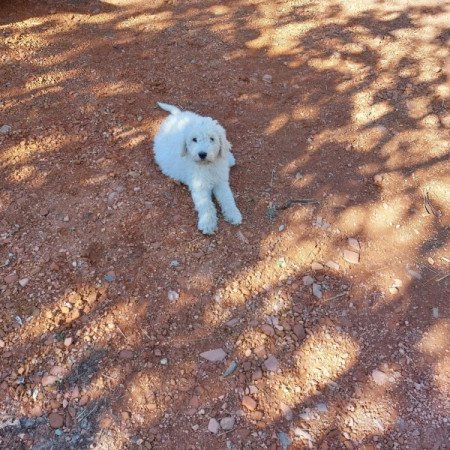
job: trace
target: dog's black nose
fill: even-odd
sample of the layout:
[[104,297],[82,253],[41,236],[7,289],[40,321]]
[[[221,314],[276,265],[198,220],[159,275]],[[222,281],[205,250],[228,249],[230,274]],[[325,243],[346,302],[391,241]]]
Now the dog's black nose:
[[199,156],[201,160],[204,160],[206,158],[207,154],[206,152],[201,152],[197,155]]

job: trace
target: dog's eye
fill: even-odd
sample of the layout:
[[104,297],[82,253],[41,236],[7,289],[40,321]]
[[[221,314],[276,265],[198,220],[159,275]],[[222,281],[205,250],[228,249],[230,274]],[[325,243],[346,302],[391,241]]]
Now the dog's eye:
[[197,142],[197,138],[193,138],[192,140],[193,142]]
[[213,142],[214,142],[214,137],[210,137],[210,141]]

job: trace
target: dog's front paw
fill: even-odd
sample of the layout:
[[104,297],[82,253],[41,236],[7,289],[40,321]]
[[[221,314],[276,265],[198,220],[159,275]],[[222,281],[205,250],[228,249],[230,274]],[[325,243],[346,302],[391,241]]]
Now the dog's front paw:
[[235,209],[235,210],[227,212],[224,216],[225,220],[230,223],[234,225],[239,225],[242,223],[242,219],[243,221],[242,215],[238,209]]
[[198,229],[204,234],[209,235],[214,234],[214,233],[217,229],[217,219],[218,218],[209,216],[207,217],[203,217],[199,220],[198,225]]

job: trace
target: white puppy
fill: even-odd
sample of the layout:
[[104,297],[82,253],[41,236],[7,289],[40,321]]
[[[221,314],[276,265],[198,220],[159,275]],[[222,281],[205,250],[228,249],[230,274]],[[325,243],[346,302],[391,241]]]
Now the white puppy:
[[217,199],[225,219],[232,224],[239,225],[242,221],[242,216],[236,205],[229,183],[229,168],[235,165],[235,159],[231,151],[231,145],[227,139],[224,128],[215,120],[209,117],[203,117],[192,112],[182,111],[174,106],[158,102],[159,107],[171,113],[163,122],[154,140],[154,146],[155,160],[163,173],[173,179],[187,185],[191,192],[195,208],[198,213],[198,228],[205,234],[212,234],[217,228],[217,218],[216,211],[213,201],[213,195]]

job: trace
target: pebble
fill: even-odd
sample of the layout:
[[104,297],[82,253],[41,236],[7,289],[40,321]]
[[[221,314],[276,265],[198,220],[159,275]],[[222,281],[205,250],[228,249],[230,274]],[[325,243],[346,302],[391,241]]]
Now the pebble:
[[73,338],[71,337],[67,337],[69,338],[65,338],[64,343],[65,346],[68,347],[72,344],[73,340]]
[[264,74],[262,78],[264,82],[269,83],[271,83],[273,78],[271,75],[267,74]]
[[133,351],[131,350],[125,349],[121,351],[120,350],[119,357],[122,359],[132,359],[134,355]]
[[4,348],[6,344],[5,343],[1,338],[0,340],[0,348]]
[[292,441],[287,434],[281,431],[277,433],[277,436],[281,446],[282,450],[287,450],[288,448],[292,443]]
[[359,262],[359,253],[352,251],[348,250],[344,250],[343,255],[343,259],[348,262],[352,264],[358,264]]
[[260,368],[256,368],[252,375],[252,380],[255,381],[262,379],[263,375],[263,373],[261,369]]
[[[434,307],[432,310],[432,314],[433,318],[439,318],[439,309],[438,307]],[[0,345],[1,347],[1,343]]]
[[200,356],[201,357],[211,362],[219,362],[224,360],[226,356],[225,352],[222,348],[218,348],[201,353]]
[[348,238],[348,243],[351,248],[357,252],[360,252],[360,245],[359,241],[355,238]]
[[383,372],[377,369],[376,369],[372,371],[372,377],[374,381],[376,384],[381,386],[385,384],[388,380],[388,376]]
[[43,386],[49,386],[55,384],[58,379],[58,377],[53,375],[46,375],[42,378],[41,382]]
[[304,326],[301,324],[295,324],[293,327],[293,331],[299,340],[303,340],[306,336],[306,334]]
[[376,174],[373,178],[374,183],[378,186],[381,186],[383,182],[384,177],[383,174]]
[[55,429],[62,427],[64,423],[64,419],[62,415],[54,412],[55,413],[51,413],[48,418],[49,419],[49,423],[52,428]]
[[223,430],[228,431],[233,429],[235,424],[235,418],[233,417],[226,417],[220,420],[220,425]]
[[80,399],[78,405],[83,407],[84,406],[88,404],[89,400],[89,396],[87,395],[83,395]]
[[104,280],[107,282],[113,282],[115,279],[115,274],[111,272],[107,273],[104,277]]
[[225,324],[228,328],[232,328],[236,326],[239,322],[239,318],[234,318],[232,319],[225,323]]
[[305,439],[312,442],[314,440],[312,436],[309,432],[298,427],[297,426],[294,430],[294,434],[298,437]]
[[19,281],[20,286],[25,287],[29,282],[29,278],[24,278],[20,280]]
[[170,267],[172,268],[176,268],[180,266],[180,263],[176,260],[172,260],[170,263]]
[[7,284],[11,284],[16,282],[17,280],[18,282],[18,275],[14,273],[13,273],[9,275],[8,275],[4,278],[4,282]]
[[331,260],[328,261],[324,264],[329,268],[336,271],[339,271],[340,267],[339,264]]
[[321,270],[325,267],[323,265],[317,262],[313,262],[311,265],[312,270]]
[[235,361],[232,361],[228,368],[225,371],[223,375],[225,377],[229,376],[230,375],[237,369],[238,365],[239,364]]
[[273,327],[267,324],[263,324],[261,327],[262,332],[268,336],[270,336],[271,337],[275,335],[275,331],[274,331]]
[[275,356],[271,355],[263,362],[264,366],[268,371],[275,372],[279,369],[279,362],[277,358]]
[[164,358],[160,359],[160,364],[162,365],[166,365],[168,364],[168,360],[167,358]]
[[211,418],[208,424],[208,429],[211,433],[216,434],[217,434],[220,428],[219,422],[216,419],[212,418]]
[[11,132],[12,131],[12,127],[9,125],[5,125],[7,124],[0,126],[0,133],[3,134],[7,134]]
[[324,413],[328,412],[328,408],[326,404],[324,403],[318,403],[316,407],[317,411],[323,413]]
[[257,403],[252,397],[245,395],[242,399],[242,405],[248,409],[248,410],[253,411],[256,409],[257,405]]
[[168,300],[171,302],[175,302],[179,299],[179,295],[176,291],[170,290],[168,293]]
[[319,299],[321,299],[323,294],[321,285],[314,283],[312,286],[312,292],[315,297]]
[[308,275],[303,277],[303,283],[305,286],[309,286],[313,284],[315,280],[314,279],[314,278]]

